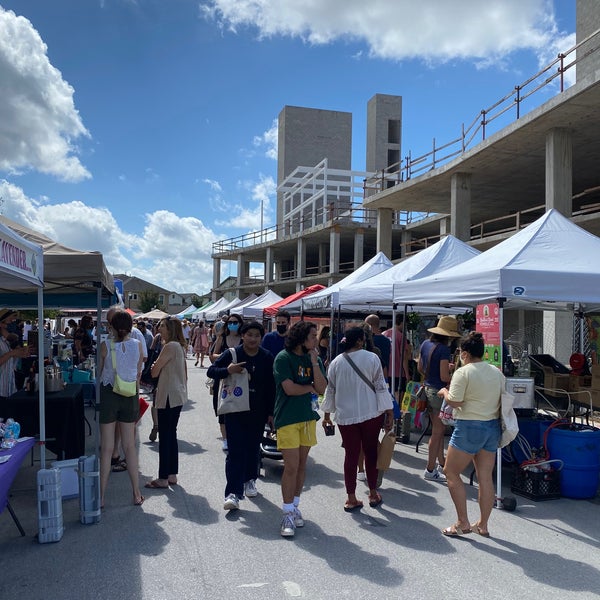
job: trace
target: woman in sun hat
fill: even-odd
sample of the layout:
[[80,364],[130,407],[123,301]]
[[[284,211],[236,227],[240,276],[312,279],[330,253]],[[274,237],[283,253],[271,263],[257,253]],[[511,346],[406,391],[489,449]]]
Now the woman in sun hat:
[[431,334],[430,338],[422,343],[419,351],[418,370],[423,375],[428,404],[428,412],[432,427],[428,448],[428,460],[424,478],[432,481],[445,482],[447,477],[441,472],[445,463],[444,454],[444,440],[445,426],[439,418],[439,413],[443,399],[438,396],[438,391],[447,386],[451,377],[450,369],[451,355],[449,345],[452,338],[459,338],[458,325],[456,318],[452,316],[442,316],[435,327],[428,329]]

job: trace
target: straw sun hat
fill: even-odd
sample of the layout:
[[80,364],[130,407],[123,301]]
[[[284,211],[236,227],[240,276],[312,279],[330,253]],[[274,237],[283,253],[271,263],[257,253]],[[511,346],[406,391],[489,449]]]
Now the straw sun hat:
[[432,328],[428,328],[428,332],[444,336],[451,337],[461,337],[461,335],[458,331],[458,323],[456,318],[452,316],[442,316],[438,321],[437,326]]

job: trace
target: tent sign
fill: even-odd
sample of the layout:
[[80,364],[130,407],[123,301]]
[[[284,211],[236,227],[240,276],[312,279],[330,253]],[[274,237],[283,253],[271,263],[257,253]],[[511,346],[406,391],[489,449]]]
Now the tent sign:
[[24,275],[28,277],[37,275],[38,268],[36,254],[33,249],[28,246],[20,244],[14,238],[5,237],[0,231],[0,266],[7,272],[12,272],[18,275]]
[[500,321],[499,317],[500,311],[498,303],[488,303],[486,304],[477,305],[476,310],[476,329],[483,334],[485,343],[484,360],[501,369],[500,325]]

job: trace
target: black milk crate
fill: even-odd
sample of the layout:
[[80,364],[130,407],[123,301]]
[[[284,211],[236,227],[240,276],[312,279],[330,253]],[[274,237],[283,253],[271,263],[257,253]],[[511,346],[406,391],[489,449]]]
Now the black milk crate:
[[511,485],[511,491],[516,494],[537,501],[556,499],[561,498],[560,471],[533,471],[519,467],[513,470]]

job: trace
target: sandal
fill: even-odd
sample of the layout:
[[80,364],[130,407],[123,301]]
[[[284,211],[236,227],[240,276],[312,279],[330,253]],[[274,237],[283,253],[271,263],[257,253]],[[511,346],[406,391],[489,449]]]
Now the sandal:
[[491,537],[489,531],[482,530],[479,525],[480,524],[473,524],[475,525],[471,525],[472,530],[473,530],[479,535],[483,537],[487,538]]
[[169,478],[168,480],[168,484],[172,486],[178,485],[178,483],[177,478],[172,478],[174,479]]
[[144,487],[146,488],[155,489],[168,489],[168,483],[167,485],[163,485],[159,483],[159,480],[153,480],[148,482],[147,482]]
[[442,534],[446,536],[452,537],[456,537],[466,535],[472,533],[472,528],[466,529],[461,529],[458,524],[455,524],[442,530]]
[[134,503],[133,501],[134,506],[141,506],[144,502],[145,499],[144,496],[140,495],[139,500],[135,500],[135,496],[134,499]]
[[151,442],[155,442],[157,440],[158,434],[158,429],[157,427],[153,427],[150,434],[149,435],[149,439]]
[[363,506],[363,502],[358,500],[354,502],[348,501],[344,504],[344,511],[348,512],[352,512],[356,510],[360,510]]
[[382,503],[382,498],[380,494],[378,493],[373,494],[375,495],[370,495],[369,498],[369,507],[374,508],[378,506]]
[[119,457],[115,458],[111,459],[112,472],[123,472],[127,470],[127,464],[125,460]]

